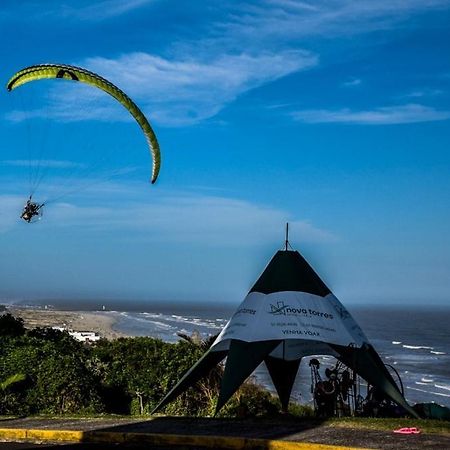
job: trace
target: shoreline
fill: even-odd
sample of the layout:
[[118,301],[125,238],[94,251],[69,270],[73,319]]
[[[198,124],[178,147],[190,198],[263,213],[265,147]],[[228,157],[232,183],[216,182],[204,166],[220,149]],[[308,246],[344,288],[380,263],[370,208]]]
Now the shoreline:
[[23,319],[25,328],[30,329],[41,327],[61,327],[71,331],[88,331],[97,333],[102,338],[109,340],[116,339],[122,337],[130,337],[129,335],[115,330],[114,325],[118,319],[113,312],[97,312],[54,310],[37,309],[14,307],[8,307],[5,311]]

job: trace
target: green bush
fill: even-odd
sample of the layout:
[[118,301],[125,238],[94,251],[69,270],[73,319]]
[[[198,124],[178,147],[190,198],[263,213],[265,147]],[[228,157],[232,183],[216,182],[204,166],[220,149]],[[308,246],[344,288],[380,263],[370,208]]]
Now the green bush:
[[15,317],[9,313],[0,315],[0,336],[9,336],[13,337],[17,336],[21,336],[25,334],[25,330],[24,323],[23,319]]
[[50,413],[71,413],[86,410],[94,412],[100,412],[104,409],[98,391],[98,383],[95,377],[86,366],[86,352],[82,345],[75,341],[66,333],[33,333],[3,340],[0,346],[0,379],[5,379],[17,373],[27,374],[27,382],[14,392],[0,398],[0,412],[13,414]]
[[[175,344],[166,343],[160,340],[147,337],[123,338],[111,341],[102,340],[96,344],[89,346],[76,341],[67,333],[45,328],[22,332],[23,322],[11,316],[4,319],[9,331],[0,340],[0,383],[17,374],[25,374],[27,378],[0,393],[0,414],[24,414],[47,413],[53,414],[90,413],[149,414],[165,395],[200,358],[211,344],[212,340],[203,341],[187,337]],[[164,413],[174,415],[209,416],[214,415],[223,369],[219,364],[208,375],[165,407]],[[222,410],[221,415],[229,417],[268,416],[276,414],[280,407],[276,398],[250,380],[243,385]]]
[[317,417],[315,411],[313,407],[308,405],[303,405],[296,403],[290,403],[289,405],[288,412],[292,415],[298,417],[312,418]]
[[255,383],[253,379],[249,379],[246,383],[244,383],[227,403],[220,412],[220,416],[225,417],[237,417],[241,418],[252,417],[269,417],[277,415],[280,408],[280,404],[277,398],[267,391]]

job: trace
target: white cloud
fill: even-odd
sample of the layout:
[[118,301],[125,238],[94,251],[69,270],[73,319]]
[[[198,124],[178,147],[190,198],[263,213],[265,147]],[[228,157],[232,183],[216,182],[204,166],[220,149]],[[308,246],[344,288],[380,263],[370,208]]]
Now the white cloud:
[[[128,204],[119,208],[109,206],[97,207],[82,207],[66,204],[55,205],[52,213],[48,212],[48,219],[63,226],[81,226],[107,230],[129,230],[135,233],[143,232],[144,239],[173,242],[194,243],[209,242],[211,246],[244,245],[252,245],[271,240],[280,235],[280,231],[288,215],[286,211],[231,198],[182,194],[165,197],[161,200],[150,205],[143,203]],[[316,242],[336,240],[332,234],[324,230],[317,228],[307,221],[292,219],[291,227],[303,240]]]
[[[198,57],[179,60],[171,60],[145,53],[135,53],[123,55],[117,59],[98,58],[90,58],[80,63],[80,65],[96,72],[115,83],[135,100],[152,121],[166,125],[180,125],[193,124],[212,117],[240,95],[247,91],[295,72],[309,68],[318,63],[317,57],[309,52],[288,50],[275,53],[247,54],[222,54],[211,59]],[[66,82],[62,90],[61,85],[55,87],[50,96],[50,106],[44,110],[20,111],[12,111],[7,116],[8,120],[18,121],[44,114],[59,120],[130,120],[130,116],[124,113],[123,108],[102,92],[74,83]]]
[[433,108],[417,104],[407,104],[398,106],[382,107],[371,110],[359,111],[353,111],[349,109],[331,110],[308,110],[296,111],[292,113],[293,119],[300,122],[309,123],[332,123],[355,124],[381,125],[390,124],[400,124],[439,121],[450,119],[450,111],[444,110],[437,110]]
[[28,20],[39,21],[51,19],[59,21],[64,20],[65,22],[69,19],[86,22],[97,22],[120,16],[130,12],[160,1],[161,0],[101,0],[97,1],[87,0],[78,0],[75,2],[52,2],[43,0],[39,2],[31,1],[14,2],[14,8],[5,6],[0,12],[0,20],[6,20],[10,22],[16,20],[22,21],[25,16]]
[[21,212],[26,199],[24,200],[23,196],[2,194],[0,196],[1,211],[0,209],[0,233],[8,232],[16,226],[17,226],[19,216]]
[[[115,58],[92,57],[76,62],[99,73],[115,82],[139,104],[151,120],[161,125],[177,126],[195,124],[212,117],[244,93],[291,74],[318,65],[318,55],[298,48],[308,46],[308,37],[315,39],[319,36],[327,38],[363,34],[376,30],[393,28],[413,15],[449,7],[449,0],[358,0],[325,0],[305,1],[283,0],[254,1],[226,3],[215,7],[220,13],[220,18],[199,29],[202,34],[188,40],[175,37],[167,48],[161,48],[161,54],[138,52],[125,54]],[[67,108],[60,100],[60,93],[52,98],[52,116],[61,120],[127,120],[129,116],[120,113],[103,97],[91,93],[79,94],[75,87],[66,88],[64,97],[71,106],[77,101],[87,106],[77,113],[75,107]],[[94,20],[106,18],[139,8],[156,0],[104,0],[93,4],[82,3],[78,8],[59,8],[58,13]],[[9,114],[8,119],[18,121],[30,116],[39,117],[43,111],[36,110],[27,112],[15,111]],[[346,82],[344,86],[356,86],[361,80],[356,79]]]
[[342,82],[342,86],[347,87],[352,87],[357,86],[361,84],[362,80],[357,78],[353,78],[349,80],[343,83]]
[[[174,41],[166,51],[167,57],[143,53],[127,54],[116,59],[90,58],[82,62],[115,81],[140,103],[151,118],[160,124],[171,125],[185,125],[197,123],[214,116],[243,93],[286,76],[318,65],[318,55],[298,48],[308,46],[308,37],[312,38],[364,34],[375,30],[395,28],[412,15],[448,7],[449,0],[380,0],[376,2],[369,0],[323,0],[305,1],[283,0],[260,0],[225,4],[220,7],[223,11],[222,18],[209,24],[206,33],[202,30],[202,36],[192,40]],[[362,81],[353,78],[345,86],[356,86]]]
[[434,89],[426,88],[425,89],[413,91],[403,96],[405,98],[415,98],[430,97],[437,96],[443,94],[444,91],[438,89]]
[[[198,244],[208,242],[211,246],[246,245],[257,245],[267,241],[279,240],[280,231],[288,220],[293,231],[303,242],[326,242],[335,241],[336,237],[331,233],[315,226],[307,220],[294,217],[286,211],[269,206],[257,204],[247,201],[228,197],[185,192],[166,192],[159,190],[155,194],[147,192],[143,196],[141,190],[132,186],[116,185],[112,183],[105,183],[96,187],[95,193],[84,192],[82,199],[75,202],[53,202],[45,206],[43,219],[39,224],[31,225],[41,227],[41,233],[53,233],[59,229],[71,229],[75,230],[88,229],[93,233],[116,233],[144,241],[152,240],[162,242]],[[2,210],[0,217],[0,231],[4,232],[23,225],[18,217],[24,202],[23,196],[13,195],[0,195]]]
[[71,18],[86,21],[100,21],[123,15],[129,12],[143,7],[149,4],[154,3],[159,0],[108,0],[83,2],[79,0],[76,2],[77,6],[62,4],[54,6],[53,9],[48,9],[40,12],[40,15],[45,16],[50,16],[63,17],[64,19]]
[[222,28],[229,36],[233,35],[240,38],[254,36],[261,42],[268,38],[289,39],[297,37],[320,36],[328,38],[338,36],[345,36],[381,30],[391,29],[414,14],[425,12],[435,9],[448,8],[449,4],[448,0],[380,0],[376,1],[370,0],[319,0],[298,2],[291,0],[266,0],[253,3],[244,3],[228,22],[223,24]]
[[0,165],[14,167],[35,167],[38,165],[43,168],[61,169],[74,168],[83,168],[87,166],[82,163],[77,163],[72,161],[58,160],[5,160],[1,161],[0,159]]
[[105,1],[96,2],[85,7],[73,10],[73,14],[79,18],[91,20],[101,20],[120,15],[139,8],[155,1],[156,0],[103,0]]

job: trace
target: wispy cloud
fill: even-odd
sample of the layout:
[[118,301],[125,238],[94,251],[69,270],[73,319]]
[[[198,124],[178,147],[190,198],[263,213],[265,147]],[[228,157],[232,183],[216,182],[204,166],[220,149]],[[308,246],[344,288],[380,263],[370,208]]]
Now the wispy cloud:
[[82,163],[72,162],[74,161],[56,160],[5,160],[1,161],[0,159],[0,165],[12,167],[27,167],[34,166],[38,165],[43,168],[61,169],[74,168],[83,168],[87,166]]
[[[192,243],[210,242],[212,246],[245,245],[253,245],[275,239],[279,236],[279,231],[285,222],[289,220],[291,228],[306,242],[326,242],[335,241],[336,237],[330,232],[313,225],[310,221],[294,217],[286,211],[274,207],[228,197],[185,192],[158,192],[157,198],[142,194],[142,190],[131,185],[127,187],[105,183],[89,196],[86,192],[82,201],[69,203],[60,202],[51,204],[46,207],[44,220],[36,226],[42,227],[44,233],[61,228],[90,229],[94,232],[118,233],[122,236],[129,236],[146,241],[154,239],[159,242]],[[18,216],[24,201],[23,196],[7,195],[0,195],[2,210],[0,217],[0,231],[8,231],[21,224]]]
[[[129,230],[135,233],[143,233],[144,240],[155,238],[160,241],[192,243],[210,242],[212,246],[243,245],[252,245],[270,240],[279,235],[279,231],[289,214],[285,211],[232,198],[181,194],[174,197],[169,196],[148,207],[141,204],[129,204],[119,209],[108,207],[82,207],[66,204],[55,205],[54,211],[46,215],[57,224],[68,226],[81,226],[107,230]],[[289,217],[292,227],[305,241],[320,242],[328,242],[337,239],[331,233],[316,227],[308,221]]]
[[105,0],[83,7],[66,9],[66,14],[74,16],[82,19],[93,20],[102,20],[120,15],[142,7],[150,3],[153,3],[159,0]]
[[342,83],[342,86],[345,87],[352,87],[357,86],[361,84],[362,80],[358,78],[353,78],[349,80]]
[[23,207],[25,202],[23,196],[16,195],[10,194],[0,194],[0,202],[1,206],[0,217],[0,233],[8,232],[16,227],[18,223],[18,219]]
[[[147,112],[150,119],[164,125],[183,125],[196,123],[214,116],[228,104],[247,91],[292,73],[312,67],[318,63],[317,56],[305,51],[288,50],[275,53],[266,52],[259,54],[223,54],[210,58],[193,58],[178,60],[171,60],[145,53],[134,53],[121,56],[117,59],[97,58],[89,58],[79,64],[114,82],[125,91]],[[106,95],[89,88],[85,89],[77,84],[67,82],[64,89],[55,89],[50,96],[50,106],[45,109],[45,114],[60,120],[129,120],[129,116]],[[31,117],[38,117],[44,110],[12,111],[8,115],[9,120],[19,121]]]
[[156,2],[160,0],[101,0],[103,1],[90,2],[80,1],[76,2],[77,7],[66,3],[57,5],[40,12],[40,16],[50,16],[61,17],[65,19],[73,18],[78,20],[96,22],[105,20],[125,14],[143,7],[149,4]]
[[379,0],[375,2],[371,0],[325,0],[303,1],[298,2],[293,0],[266,0],[262,1],[242,3],[237,11],[229,16],[230,20],[222,24],[222,29],[226,32],[224,37],[239,36],[240,39],[257,36],[256,42],[261,42],[267,39],[292,39],[296,37],[322,36],[327,38],[339,36],[346,36],[393,28],[413,15],[422,12],[428,12],[434,9],[448,8],[449,4],[448,0],[430,0],[426,1],[418,0]]
[[439,89],[424,88],[426,89],[416,90],[404,95],[403,97],[406,98],[415,98],[432,97],[440,95],[444,93],[445,92]]
[[[195,124],[213,117],[244,93],[291,74],[317,66],[319,62],[318,54],[303,49],[308,45],[308,38],[316,41],[318,37],[344,37],[356,34],[364,34],[376,30],[393,28],[413,15],[449,7],[449,0],[380,0],[376,2],[369,0],[327,0],[305,1],[283,0],[251,0],[244,2],[231,2],[212,8],[220,12],[212,22],[198,28],[198,35],[193,31],[187,40],[176,35],[167,47],[162,46],[159,54],[142,52],[124,54],[116,58],[93,57],[75,62],[101,74],[115,82],[132,97],[153,120],[161,125],[178,126]],[[78,94],[73,87],[72,94],[68,88],[64,95],[70,100],[89,104],[79,115],[74,108],[65,107],[58,96],[54,95],[52,107],[53,117],[63,120],[99,119],[108,120],[126,120],[128,116],[121,114],[102,98]],[[89,20],[99,20],[135,10],[158,0],[104,0],[95,4],[83,2],[78,8],[69,7],[59,8],[57,13]],[[42,111],[15,111],[9,115],[10,120],[18,121],[33,115],[37,118]],[[360,80],[355,78],[343,84],[348,87],[360,84]]]
[[22,19],[26,17],[33,20],[64,20],[73,19],[74,21],[91,22],[98,22],[120,16],[136,10],[141,9],[150,4],[159,2],[162,0],[102,0],[94,2],[90,0],[79,0],[75,2],[50,2],[44,0],[40,2],[28,1],[16,2],[13,8],[3,8],[0,12],[0,20],[9,20]]
[[318,110],[308,110],[296,111],[292,113],[293,119],[300,122],[309,123],[334,123],[353,124],[372,125],[401,124],[449,120],[450,118],[450,111],[446,110],[438,110],[434,108],[416,104],[408,104],[406,105],[382,107],[371,110],[357,111],[353,111],[349,109],[331,110],[322,109]]

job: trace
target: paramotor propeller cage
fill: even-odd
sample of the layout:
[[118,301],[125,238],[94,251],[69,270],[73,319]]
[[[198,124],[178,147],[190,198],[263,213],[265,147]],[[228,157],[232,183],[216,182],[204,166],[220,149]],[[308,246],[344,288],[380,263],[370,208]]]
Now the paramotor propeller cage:
[[28,223],[35,223],[42,219],[43,214],[43,210],[44,204],[40,204],[36,203],[29,199],[25,205],[22,212],[20,216],[21,219]]

